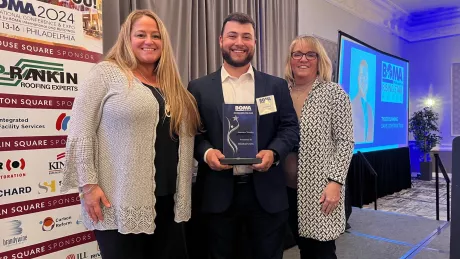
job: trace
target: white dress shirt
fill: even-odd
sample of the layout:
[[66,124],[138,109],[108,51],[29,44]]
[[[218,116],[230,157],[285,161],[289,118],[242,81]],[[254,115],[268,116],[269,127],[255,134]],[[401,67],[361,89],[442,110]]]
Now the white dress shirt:
[[[221,72],[222,89],[223,93],[224,101],[227,104],[254,104],[255,100],[255,86],[254,71],[251,63],[246,73],[242,74],[239,78],[234,77],[229,74],[222,65]],[[237,175],[251,173],[253,172],[251,166],[243,165],[239,165],[233,167],[234,174]],[[206,157],[208,150],[204,153],[204,160],[206,163]]]
[[254,104],[255,98],[255,86],[254,73],[252,65],[250,65],[248,71],[237,78],[230,75],[222,65],[221,74],[222,86],[224,101],[227,104]]

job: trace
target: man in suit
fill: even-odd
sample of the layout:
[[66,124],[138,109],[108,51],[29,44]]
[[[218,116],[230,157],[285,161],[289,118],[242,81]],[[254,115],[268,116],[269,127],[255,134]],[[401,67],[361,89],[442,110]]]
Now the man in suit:
[[353,119],[354,129],[354,139],[356,143],[372,143],[374,138],[374,120],[373,109],[369,102],[368,96],[369,90],[369,66],[366,60],[362,59],[360,63],[358,70],[357,88],[357,93],[355,97],[351,100]]
[[[222,67],[216,72],[190,82],[188,88],[196,99],[204,128],[204,132],[196,136],[195,145],[195,157],[199,162],[196,186],[202,189],[201,207],[208,220],[209,253],[211,258],[234,258],[234,244],[242,237],[238,235],[243,225],[247,231],[254,258],[260,259],[271,258],[282,258],[284,240],[288,215],[288,206],[284,175],[282,169],[278,164],[299,143],[299,130],[297,118],[286,81],[255,70],[250,63],[254,54],[256,41],[254,21],[248,15],[240,13],[232,13],[224,20],[219,40],[224,62]],[[257,115],[258,133],[258,153],[256,157],[262,160],[261,164],[231,166],[221,164],[223,143],[223,117],[222,104],[255,104],[257,98],[273,95],[277,110]]]

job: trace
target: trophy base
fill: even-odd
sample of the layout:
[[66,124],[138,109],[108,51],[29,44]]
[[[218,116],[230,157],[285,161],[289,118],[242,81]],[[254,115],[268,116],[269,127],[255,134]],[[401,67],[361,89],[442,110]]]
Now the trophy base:
[[262,159],[260,158],[224,158],[219,160],[222,165],[247,165],[258,164],[262,162]]

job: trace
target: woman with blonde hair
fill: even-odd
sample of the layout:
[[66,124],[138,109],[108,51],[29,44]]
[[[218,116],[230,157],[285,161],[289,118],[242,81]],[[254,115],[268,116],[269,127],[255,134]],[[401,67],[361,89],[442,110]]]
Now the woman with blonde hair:
[[338,84],[331,82],[332,72],[331,62],[322,44],[315,38],[311,36],[298,36],[291,44],[286,62],[285,77],[291,89],[291,97],[300,123],[300,139],[298,151],[290,153],[285,161],[285,169],[287,180],[288,197],[290,204],[290,215],[289,222],[299,248],[302,259],[309,258],[337,258],[335,254],[335,241],[345,229],[344,196],[344,185],[353,151],[353,133],[351,107],[349,97]]
[[[194,137],[201,123],[195,100],[181,82],[166,28],[156,14],[148,10],[136,10],[129,15],[122,26],[118,39],[103,61],[93,68],[82,85],[74,103],[66,150],[66,164],[62,192],[77,188],[80,192],[83,222],[87,228],[94,231],[103,258],[172,258],[173,240],[184,238],[174,233],[181,233],[177,223],[187,221],[191,214],[191,193]],[[186,258],[176,254],[173,258]]]

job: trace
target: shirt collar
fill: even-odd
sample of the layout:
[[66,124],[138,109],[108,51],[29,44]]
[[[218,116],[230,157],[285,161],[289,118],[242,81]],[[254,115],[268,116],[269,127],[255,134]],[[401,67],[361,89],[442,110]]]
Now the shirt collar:
[[[232,77],[227,71],[223,65],[222,64],[221,71],[221,79],[223,83],[227,78],[234,78],[236,77]],[[252,66],[251,63],[247,71],[248,72],[246,72],[240,76],[240,78],[247,75],[250,75],[250,78],[253,79],[254,79],[254,71]]]

